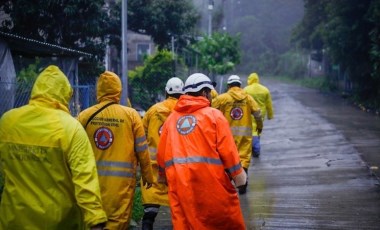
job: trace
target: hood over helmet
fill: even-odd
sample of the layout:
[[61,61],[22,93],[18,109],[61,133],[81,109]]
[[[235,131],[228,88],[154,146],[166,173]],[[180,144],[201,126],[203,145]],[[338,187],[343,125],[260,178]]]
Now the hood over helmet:
[[37,78],[33,86],[29,103],[32,104],[36,101],[42,102],[54,108],[60,109],[69,112],[69,102],[72,96],[73,90],[65,74],[60,70],[58,66],[50,65],[41,72]]
[[119,103],[122,89],[122,86],[120,78],[114,73],[110,71],[105,71],[105,72],[101,74],[98,80],[97,87],[97,99],[98,103],[105,101],[113,101]]
[[247,84],[250,85],[254,83],[259,83],[259,77],[257,73],[251,73],[248,78],[247,80]]

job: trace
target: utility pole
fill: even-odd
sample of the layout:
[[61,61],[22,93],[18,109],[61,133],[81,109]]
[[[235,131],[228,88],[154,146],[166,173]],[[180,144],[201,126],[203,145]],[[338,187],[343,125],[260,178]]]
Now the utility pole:
[[208,36],[211,37],[212,33],[212,12],[214,5],[214,0],[209,0],[208,3]]
[[122,51],[122,87],[121,104],[123,105],[127,105],[128,103],[128,63],[127,42],[127,32],[128,28],[127,19],[127,0],[122,0]]

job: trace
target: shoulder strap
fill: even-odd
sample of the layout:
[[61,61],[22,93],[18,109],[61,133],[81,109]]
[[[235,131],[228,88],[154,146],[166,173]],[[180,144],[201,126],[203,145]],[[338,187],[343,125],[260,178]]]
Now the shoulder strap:
[[91,115],[86,124],[84,127],[85,130],[86,128],[89,123],[96,115],[109,106],[113,104],[116,104],[116,102],[111,102],[105,105],[99,109],[94,113]]

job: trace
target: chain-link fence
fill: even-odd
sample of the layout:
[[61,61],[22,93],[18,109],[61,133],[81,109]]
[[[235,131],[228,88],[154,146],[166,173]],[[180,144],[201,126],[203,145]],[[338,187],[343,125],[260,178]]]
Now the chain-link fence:
[[[33,85],[33,83],[29,84],[22,84],[18,83],[0,82],[0,96],[1,100],[0,105],[1,110],[0,112],[0,116],[5,112],[10,109],[20,107],[29,103],[30,95]],[[73,116],[78,116],[79,112],[95,104],[96,102],[96,90],[95,85],[73,85],[73,96],[70,102],[70,111]]]
[[79,112],[95,104],[96,102],[96,77],[87,77],[87,79],[84,77],[79,78],[78,73],[78,63],[77,59],[62,58],[58,59],[44,58],[29,58],[13,56],[13,58],[3,59],[3,65],[1,69],[0,80],[0,116],[10,109],[20,107],[29,103],[29,101],[33,85],[39,73],[49,65],[58,65],[68,78],[73,88],[73,95],[69,105],[71,114],[76,117],[79,113]]

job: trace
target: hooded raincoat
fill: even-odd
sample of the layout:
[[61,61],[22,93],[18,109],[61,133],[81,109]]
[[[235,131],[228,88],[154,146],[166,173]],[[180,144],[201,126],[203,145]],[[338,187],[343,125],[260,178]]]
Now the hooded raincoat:
[[162,126],[169,115],[174,108],[178,100],[173,97],[168,97],[167,99],[154,105],[148,110],[143,119],[144,128],[147,134],[147,138],[153,173],[155,182],[151,188],[147,189],[142,186],[142,200],[143,204],[155,204],[160,205],[169,206],[168,195],[168,190],[166,185],[162,183],[157,183],[158,174],[157,155],[157,147],[159,142]]
[[[262,119],[264,120],[266,116],[268,119],[272,119],[274,115],[273,111],[271,95],[270,92],[267,87],[266,87],[259,83],[259,76],[255,73],[251,73],[253,74],[250,74],[247,81],[248,85],[244,88],[244,91],[253,97],[259,106],[261,110]],[[256,131],[257,124],[255,120],[253,120],[253,130],[252,135],[254,136],[258,136],[257,129]]]
[[252,121],[251,114],[257,121],[258,127],[262,129],[262,120],[259,107],[253,98],[246,93],[240,87],[234,86],[229,89],[228,92],[220,95],[212,101],[212,107],[220,110],[224,115],[229,122],[231,131],[234,137],[234,140],[239,152],[239,154],[242,166],[247,169],[249,168],[251,158],[252,150]]
[[[183,94],[178,101],[173,111],[164,124],[158,148],[157,160],[159,167],[159,175],[167,178],[169,190],[169,199],[174,229],[184,230],[189,229],[206,230],[219,229],[245,229],[245,226],[236,190],[232,184],[226,170],[234,178],[246,174],[241,166],[239,156],[227,121],[220,111],[210,107],[210,103],[205,97],[195,97]],[[245,176],[243,180],[245,184]]]
[[141,119],[137,111],[129,107],[123,106],[119,104],[122,86],[119,77],[111,72],[107,71],[100,75],[97,86],[97,96],[98,104],[91,107],[83,111],[79,114],[78,119],[84,127],[92,115],[105,105],[111,102],[117,103],[107,107],[97,114],[87,125],[86,130],[91,142],[95,156],[98,170],[102,198],[108,218],[106,228],[114,230],[128,229],[131,216],[132,206],[136,183],[136,175],[137,165],[140,164],[143,182],[153,183],[153,179],[147,143],[144,130]]
[[106,222],[106,215],[102,209],[97,172],[94,158],[90,143],[82,125],[69,114],[68,104],[72,94],[72,89],[65,75],[55,66],[49,66],[38,77],[33,87],[29,104],[9,111],[3,115],[0,121],[0,168],[5,180],[5,185],[0,206],[0,229],[14,230],[27,229],[33,230],[84,229],[97,224]]

